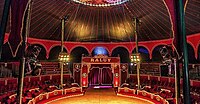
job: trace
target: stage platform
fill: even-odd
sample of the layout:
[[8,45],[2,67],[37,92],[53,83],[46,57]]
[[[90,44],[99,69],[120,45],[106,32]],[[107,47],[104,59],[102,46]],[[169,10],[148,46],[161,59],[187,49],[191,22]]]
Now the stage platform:
[[65,97],[57,99],[53,100],[55,101],[50,101],[46,104],[154,104],[153,102],[140,98],[132,98],[117,96],[113,88],[109,88],[105,87],[107,88],[88,88],[85,94],[86,95],[76,97],[68,98],[63,98]]

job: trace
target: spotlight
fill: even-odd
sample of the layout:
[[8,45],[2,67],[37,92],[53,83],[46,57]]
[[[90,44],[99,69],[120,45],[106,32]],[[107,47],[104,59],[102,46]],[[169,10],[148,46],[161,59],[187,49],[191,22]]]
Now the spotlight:
[[69,54],[65,52],[61,52],[60,51],[59,56],[58,58],[60,62],[68,63],[70,59]]
[[131,57],[131,63],[137,63],[141,61],[140,56],[140,54],[138,53],[134,54],[132,54]]

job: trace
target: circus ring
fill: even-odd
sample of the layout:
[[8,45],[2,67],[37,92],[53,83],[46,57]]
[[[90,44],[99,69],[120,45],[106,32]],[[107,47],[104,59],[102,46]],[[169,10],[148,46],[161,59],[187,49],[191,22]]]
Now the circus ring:
[[[164,99],[158,95],[155,95],[151,93],[134,89],[130,89],[129,87],[120,86],[123,85],[122,81],[121,76],[125,76],[120,74],[123,72],[123,64],[121,69],[120,58],[118,57],[110,57],[103,55],[96,55],[98,56],[90,57],[82,57],[82,60],[81,67],[79,67],[76,65],[78,69],[81,68],[81,69],[78,75],[80,79],[80,82],[73,85],[69,88],[57,90],[57,89],[51,92],[44,93],[39,95],[33,99],[29,101],[29,104],[39,103],[40,104],[45,104],[43,103],[52,104],[77,104],[82,103],[87,104],[91,104],[95,103],[100,104],[121,104],[119,103],[127,104],[131,103],[144,104],[168,104],[168,101]],[[112,85],[107,88],[106,88],[102,85],[108,85]],[[87,85],[96,85],[99,87],[92,87]],[[75,72],[74,74],[74,78],[76,76]],[[75,97],[75,96],[79,96],[80,97]],[[107,82],[105,81],[110,80]],[[125,78],[127,77],[126,75]],[[99,89],[94,89],[97,88]]]
[[[118,99],[119,99],[120,96],[120,99],[124,101],[131,102],[136,101],[138,104],[138,100],[145,101],[156,104],[168,104],[165,99],[164,99],[157,94],[148,92],[149,91],[142,90],[138,90],[126,87],[127,86],[121,87],[116,88],[118,89],[112,90],[114,89],[107,90],[97,89],[97,91],[93,91],[96,89],[89,89],[84,92],[86,90],[81,89],[83,88],[76,85],[78,84],[72,84],[72,86],[64,89],[65,90],[59,90],[54,87],[56,86],[49,86],[52,90],[51,92],[47,92],[41,91],[40,94],[31,99],[30,100],[28,95],[23,97],[23,100],[29,99],[29,102],[25,103],[32,104],[39,104],[51,101],[65,101],[63,100],[72,101],[73,99],[77,99],[81,98],[84,100],[89,98],[83,98],[88,95],[93,97],[94,98],[102,97],[102,93],[103,93],[105,97],[107,92],[108,94],[106,95],[113,96]],[[25,77],[25,82],[31,86],[36,82],[42,82],[49,81],[53,82],[58,80],[60,79],[60,75],[58,74],[56,75],[47,75],[31,77]],[[141,80],[148,81],[152,80],[156,82],[157,81],[169,83],[174,83],[174,78],[170,77],[162,77],[145,75],[141,75]],[[17,79],[15,78],[6,78],[8,79],[0,80],[1,86],[0,87],[2,87],[6,88],[6,86],[16,86],[13,84],[17,84]],[[191,86],[194,87],[199,87],[200,83],[199,81],[191,80]],[[12,101],[15,97],[16,99],[16,94],[12,94],[14,95],[8,95],[9,97],[8,101]],[[36,93],[34,90],[38,90],[37,86],[33,87],[35,87],[28,90],[31,92]],[[69,79],[71,75],[66,74],[64,79]],[[130,75],[131,80],[135,79],[136,75]],[[118,101],[116,100],[110,100],[110,103],[107,104],[112,104],[112,101]],[[80,100],[76,100],[74,101],[81,102],[81,100]],[[109,100],[109,97],[106,97],[107,101]],[[125,96],[126,97],[121,97],[121,96]],[[170,89],[170,85],[169,88],[167,89]],[[181,83],[182,85],[182,80]],[[108,95],[111,94],[113,95]],[[95,101],[94,99],[93,102]],[[161,103],[164,102],[166,103]]]
[[[131,89],[127,88],[125,89],[129,92],[123,92],[124,89],[123,88],[119,88],[119,92],[115,93],[114,89],[110,88],[108,89],[89,89],[85,93],[80,93],[78,89],[76,92],[72,92],[72,90],[68,89],[67,88],[68,92],[66,94],[66,90],[64,90],[64,94],[62,96],[62,91],[60,91],[56,90],[48,93],[37,96],[36,98],[29,101],[29,104],[52,104],[93,104],[122,104],[120,103],[127,104],[168,104],[168,102],[160,96],[154,95],[150,93],[142,91],[139,91],[138,94],[134,94],[136,90]],[[152,95],[153,98],[144,97],[150,95]],[[139,94],[142,93],[142,95]]]

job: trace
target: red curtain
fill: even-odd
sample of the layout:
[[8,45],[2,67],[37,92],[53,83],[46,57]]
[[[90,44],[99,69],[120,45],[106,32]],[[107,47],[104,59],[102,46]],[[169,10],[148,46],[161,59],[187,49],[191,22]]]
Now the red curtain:
[[112,78],[113,80],[112,75],[113,77],[112,72],[110,68],[103,68],[102,71],[102,79],[101,77],[102,81],[102,84],[107,84],[111,85],[112,83]]
[[22,33],[25,33],[22,31],[24,31],[23,27],[25,27],[25,25],[24,21],[26,21],[25,14],[26,16],[25,10],[28,5],[26,4],[28,4],[28,0],[12,0],[11,3],[11,29],[8,41],[9,45],[10,45],[11,51],[14,57],[15,56],[16,56],[17,51],[22,41]]
[[92,70],[91,68],[89,75],[89,77],[88,81],[89,79],[89,84],[92,85],[99,85],[100,83],[100,76],[101,78],[100,73],[101,75],[99,68],[94,68]]
[[93,68],[94,66],[91,66],[91,69],[89,74],[89,78],[88,81],[89,79],[89,84],[92,85],[112,85],[113,76],[112,73],[111,69],[105,65],[105,68],[103,65],[99,65],[99,67],[98,67],[95,65],[95,68]]

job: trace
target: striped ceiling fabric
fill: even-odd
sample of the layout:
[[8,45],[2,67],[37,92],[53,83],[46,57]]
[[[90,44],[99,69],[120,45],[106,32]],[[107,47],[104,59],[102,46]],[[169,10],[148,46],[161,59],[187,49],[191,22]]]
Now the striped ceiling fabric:
[[[170,18],[168,11],[163,0],[130,0],[126,2],[119,5],[103,7],[98,7],[85,5],[71,1],[61,0],[32,0],[33,2],[32,4],[30,33],[29,37],[51,40],[61,40],[61,18],[65,16],[69,17],[65,25],[65,41],[90,42],[125,42],[134,41],[134,17],[138,18],[140,23],[138,25],[138,41],[147,41],[165,39],[172,38],[172,34]],[[186,31],[187,35],[195,34],[200,32],[200,0],[189,0],[187,4],[185,21],[186,19]],[[5,0],[0,0],[0,16],[2,16],[3,6]],[[7,32],[9,32],[9,22],[8,24]]]

